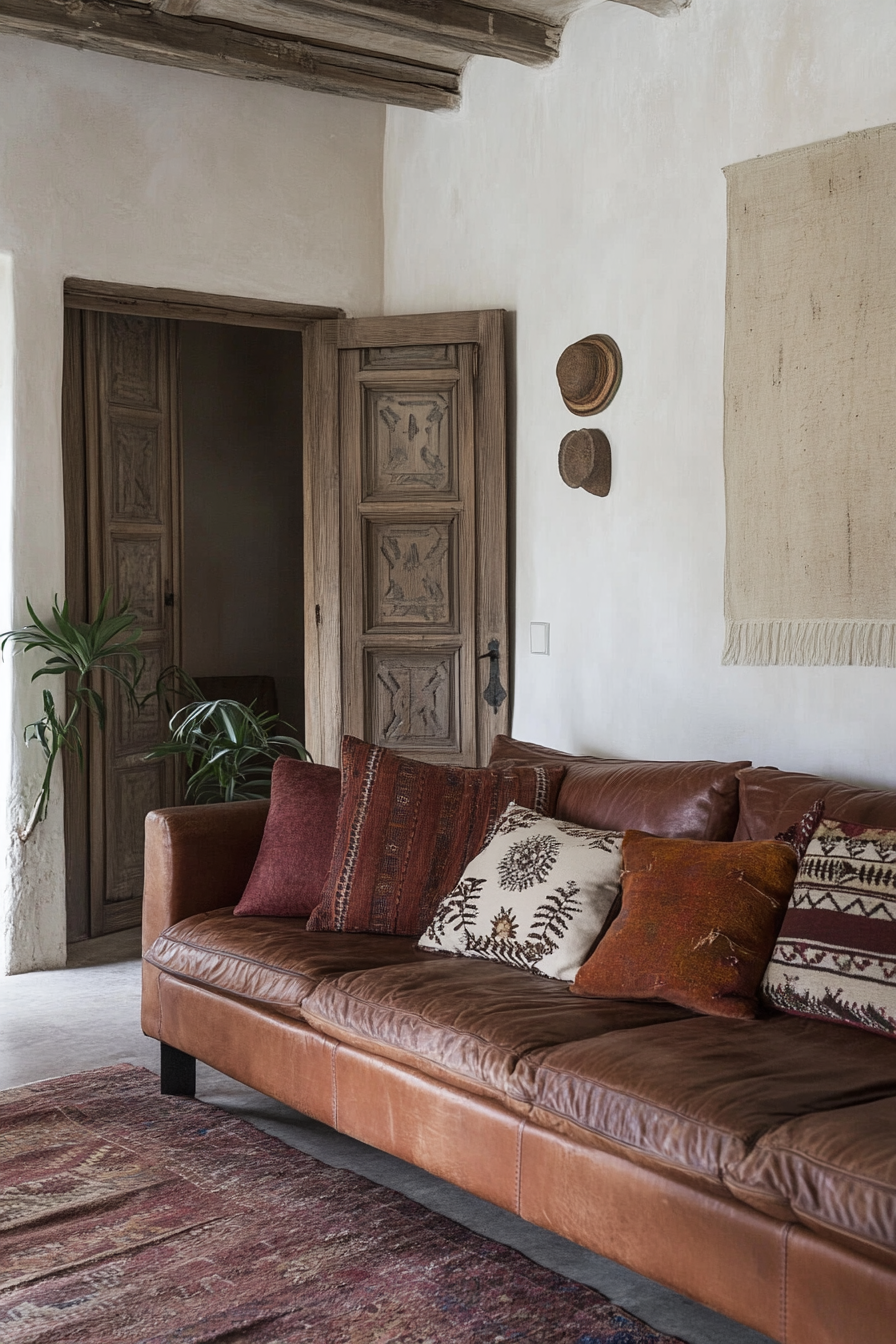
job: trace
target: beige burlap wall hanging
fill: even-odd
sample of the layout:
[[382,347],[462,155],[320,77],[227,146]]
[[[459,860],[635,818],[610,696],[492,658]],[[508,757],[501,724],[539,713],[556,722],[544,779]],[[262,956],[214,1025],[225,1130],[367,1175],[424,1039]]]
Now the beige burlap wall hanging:
[[729,664],[855,664],[896,666],[896,127],[887,125],[728,167],[728,267],[725,364],[726,638],[723,661]]

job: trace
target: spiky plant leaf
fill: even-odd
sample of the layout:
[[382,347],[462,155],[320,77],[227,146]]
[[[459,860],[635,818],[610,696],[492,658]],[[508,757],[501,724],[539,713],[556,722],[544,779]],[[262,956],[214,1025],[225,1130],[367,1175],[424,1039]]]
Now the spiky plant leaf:
[[71,675],[73,683],[64,692],[65,710],[61,718],[51,691],[43,690],[43,717],[25,728],[25,741],[39,743],[47,762],[41,788],[21,837],[26,841],[47,812],[53,768],[60,750],[71,750],[83,769],[83,744],[77,721],[83,709],[94,715],[102,731],[106,724],[106,703],[95,681],[107,676],[120,686],[137,712],[154,693],[139,698],[138,687],[144,668],[144,659],[137,646],[142,634],[135,615],[125,602],[114,616],[106,616],[111,593],[107,588],[92,622],[71,621],[67,599],[62,604],[54,597],[51,617],[45,621],[38,616],[29,598],[25,602],[32,624],[5,632],[0,638],[0,654],[11,643],[16,651],[44,653],[44,661],[32,675],[32,681],[51,676]]
[[278,715],[256,711],[254,703],[249,706],[227,699],[212,701],[200,699],[198,703],[186,705],[174,713],[170,721],[171,740],[153,749],[146,759],[163,759],[174,756],[182,756],[189,772],[186,787],[186,801],[197,803],[244,801],[269,797],[272,769],[278,756],[286,754],[305,760],[311,759],[303,744],[293,735],[276,733]]

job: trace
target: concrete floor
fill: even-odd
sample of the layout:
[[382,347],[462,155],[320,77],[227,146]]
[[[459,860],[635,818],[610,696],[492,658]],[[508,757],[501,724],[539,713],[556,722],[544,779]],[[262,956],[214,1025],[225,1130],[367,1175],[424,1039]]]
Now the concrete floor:
[[[767,1338],[714,1313],[560,1237],[544,1231],[417,1168],[342,1135],[203,1065],[199,1065],[197,1095],[330,1165],[351,1170],[385,1186],[390,1187],[488,1237],[516,1248],[534,1261],[596,1289],[645,1322],[690,1344],[773,1344]],[[158,1072],[158,1044],[142,1035],[139,1024],[139,930],[71,946],[67,969],[0,978],[0,1089],[127,1061]]]

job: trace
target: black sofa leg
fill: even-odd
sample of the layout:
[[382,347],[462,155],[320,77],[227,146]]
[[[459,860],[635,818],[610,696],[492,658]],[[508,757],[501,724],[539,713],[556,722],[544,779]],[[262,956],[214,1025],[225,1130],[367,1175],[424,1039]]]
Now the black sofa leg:
[[161,1041],[161,1094],[166,1095],[190,1097],[195,1096],[196,1086],[196,1061],[194,1057]]

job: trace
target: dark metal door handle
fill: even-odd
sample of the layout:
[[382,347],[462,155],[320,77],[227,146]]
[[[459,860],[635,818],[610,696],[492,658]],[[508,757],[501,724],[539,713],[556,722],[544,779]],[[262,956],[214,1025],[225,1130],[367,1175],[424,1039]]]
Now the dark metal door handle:
[[491,639],[488,645],[488,652],[479,656],[479,660],[490,658],[490,675],[488,683],[483,693],[483,700],[493,708],[495,715],[507,697],[507,693],[500,680],[499,670],[500,666],[500,642],[496,639]]

